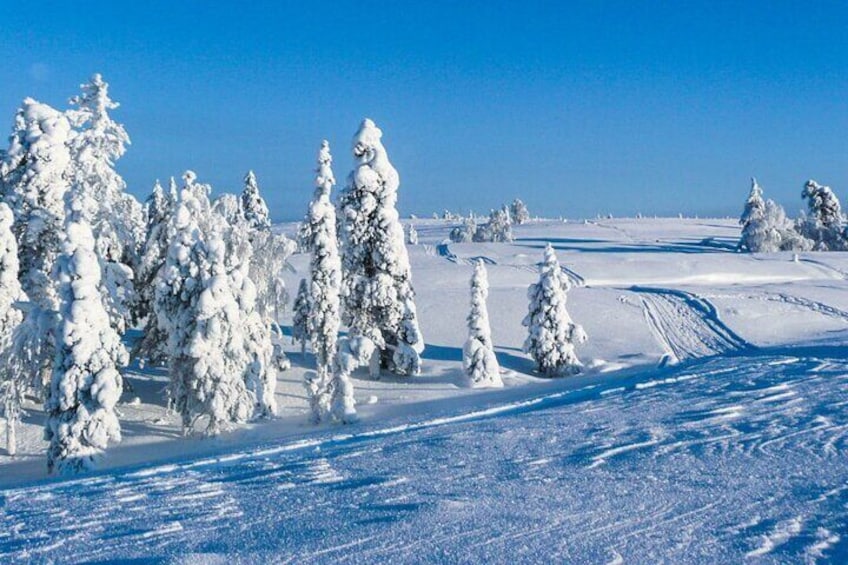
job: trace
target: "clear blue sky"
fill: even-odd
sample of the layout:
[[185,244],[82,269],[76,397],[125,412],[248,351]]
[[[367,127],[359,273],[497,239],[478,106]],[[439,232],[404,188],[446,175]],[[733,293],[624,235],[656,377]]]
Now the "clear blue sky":
[[748,176],[757,175],[767,192],[794,214],[801,208],[801,185],[809,176],[832,186],[841,197],[848,198],[848,6],[843,2],[421,2],[201,2],[115,1],[6,6],[0,33],[0,128],[10,128],[14,111],[26,95],[62,108],[92,72],[102,72],[121,108],[113,115],[126,125],[134,143],[118,166],[134,194],[146,196],[153,182],[192,168],[218,191],[240,191],[243,172],[254,168],[276,220],[301,217],[311,194],[315,154],[322,138],[332,142],[337,180],[343,184],[351,165],[350,140],[363,116],[372,117],[384,131],[384,141],[401,177],[400,212],[426,214],[443,209],[485,211],[519,195],[537,213],[578,217],[610,212],[614,214],[738,214],[748,189]]

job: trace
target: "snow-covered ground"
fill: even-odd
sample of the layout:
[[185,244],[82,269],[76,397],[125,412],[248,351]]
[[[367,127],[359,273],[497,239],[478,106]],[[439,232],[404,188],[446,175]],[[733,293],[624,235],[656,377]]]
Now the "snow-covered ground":
[[[427,345],[422,376],[371,381],[359,374],[354,381],[361,422],[352,426],[311,427],[301,378],[312,362],[291,347],[292,370],[280,374],[277,393],[282,416],[209,440],[180,438],[177,418],[166,415],[160,392],[166,376],[155,371],[131,371],[121,410],[124,441],[110,450],[102,472],[74,480],[45,479],[42,413],[33,406],[19,435],[19,457],[0,458],[0,562],[59,559],[72,546],[84,548],[89,559],[178,557],[205,563],[213,555],[236,554],[250,561],[340,562],[474,562],[507,561],[637,562],[844,561],[848,558],[848,377],[848,256],[841,253],[750,255],[733,252],[740,229],[730,220],[624,219],[583,223],[537,222],[518,227],[514,244],[444,244],[450,225],[433,219],[415,221],[421,244],[409,247],[420,319]],[[532,376],[532,363],[521,351],[527,285],[534,281],[545,243],[551,241],[566,272],[578,286],[569,293],[569,311],[591,339],[577,351],[588,370],[580,377],[549,381]],[[487,262],[492,333],[506,388],[493,392],[462,387],[461,360],[472,258]],[[309,259],[296,255],[288,284],[295,289]]]

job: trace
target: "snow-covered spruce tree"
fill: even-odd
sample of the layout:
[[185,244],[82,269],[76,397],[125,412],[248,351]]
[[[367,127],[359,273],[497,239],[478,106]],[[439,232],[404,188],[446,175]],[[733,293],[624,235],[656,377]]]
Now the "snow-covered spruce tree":
[[95,251],[101,264],[100,291],[112,325],[121,334],[132,324],[136,299],[133,278],[139,262],[139,252],[145,236],[145,219],[142,205],[132,196],[125,192],[126,184],[114,167],[117,160],[124,155],[130,140],[124,127],[111,118],[108,112],[120,106],[108,96],[109,85],[96,73],[88,83],[81,85],[82,93],[69,101],[76,107],[66,113],[76,132],[69,144],[71,158],[70,179],[75,191],[85,194],[86,209],[80,211],[83,218],[91,227],[95,238]]
[[819,184],[811,179],[806,182],[801,196],[807,201],[808,213],[806,217],[799,222],[799,230],[801,234],[815,242],[815,249],[835,251],[842,250],[847,246],[843,232],[845,220],[842,214],[839,200],[830,188]]
[[526,205],[521,199],[515,199],[512,203],[510,209],[511,219],[514,224],[519,225],[526,223],[530,219],[530,215]]
[[22,313],[13,305],[24,297],[17,277],[19,268],[17,244],[12,230],[14,215],[6,203],[0,203],[0,363],[5,369],[0,375],[0,408],[5,421],[7,454],[13,457],[16,453],[16,430],[21,418],[24,394],[30,383],[19,378],[27,373],[17,370],[10,370],[12,350],[11,349],[13,334],[17,329],[22,319]]
[[301,349],[301,355],[305,357],[306,344],[311,341],[311,337],[312,325],[310,317],[310,310],[309,285],[306,279],[301,278],[293,307],[292,330],[292,339],[293,343],[300,343]]
[[269,210],[265,201],[261,195],[255,175],[251,169],[246,175],[244,179],[244,187],[241,197],[241,208],[245,218],[250,226],[255,229],[270,229],[271,225]]
[[3,200],[10,206],[15,217],[13,229],[18,246],[20,283],[30,302],[24,320],[14,338],[14,360],[5,367],[10,378],[18,382],[29,382],[39,393],[43,393],[50,380],[54,355],[53,332],[55,328],[57,304],[56,287],[53,277],[54,264],[61,250],[60,236],[65,216],[64,198],[69,186],[68,173],[70,162],[68,144],[72,134],[70,123],[62,113],[49,106],[28,98],[17,112],[8,149],[0,166]]
[[372,375],[376,376],[382,366],[399,375],[417,374],[420,370],[420,356],[425,346],[418,324],[410,266],[396,206],[399,176],[389,161],[381,140],[382,132],[371,120],[365,119],[353,140],[353,154],[357,161],[339,201],[342,251],[344,321],[349,328],[351,337],[362,336],[374,341],[375,353],[370,365]]
[[132,357],[138,359],[141,364],[148,362],[158,365],[164,365],[168,359],[167,348],[167,336],[159,327],[153,308],[157,277],[165,261],[173,234],[168,231],[169,224],[176,202],[176,184],[172,177],[170,190],[166,192],[157,180],[145,204],[146,220],[146,237],[142,250],[136,277],[138,289],[136,306],[138,319],[145,320],[142,338],[138,340],[132,351]]
[[418,233],[413,224],[409,224],[407,230],[407,236],[406,243],[412,245],[418,245]]
[[232,423],[245,421],[253,411],[253,400],[246,387],[242,354],[243,350],[239,308],[227,269],[226,246],[222,239],[209,202],[210,187],[195,182],[196,175],[189,170],[184,176],[185,185],[181,191],[175,211],[169,222],[168,231],[174,234],[165,263],[158,275],[154,307],[159,326],[168,336],[170,383],[169,391],[172,404],[181,417],[184,434],[195,433],[200,420],[206,419],[205,435],[215,435]]
[[548,378],[575,374],[581,371],[581,364],[575,353],[575,346],[586,341],[587,337],[582,327],[573,323],[566,309],[566,295],[569,285],[568,279],[563,273],[552,246],[547,244],[538,282],[528,288],[529,311],[522,324],[528,328],[528,336],[524,344],[524,351],[534,359],[538,371]]
[[499,365],[494,353],[486,301],[488,294],[488,286],[487,273],[482,260],[477,260],[474,266],[474,270],[471,280],[471,296],[470,311],[467,318],[468,330],[468,336],[463,349],[463,365],[470,387],[502,387],[503,383],[499,373]]
[[48,456],[48,472],[73,473],[91,468],[111,441],[121,441],[121,432],[115,408],[122,392],[122,379],[117,367],[127,364],[128,356],[117,332],[112,328],[99,291],[100,265],[95,250],[95,238],[85,218],[85,211],[92,205],[85,194],[72,192],[69,196],[62,254],[57,260],[55,272],[59,285],[60,315],[56,330],[56,351],[53,372],[45,407],[47,414],[44,437],[49,441]]
[[[330,411],[330,403],[334,388],[338,385],[333,368],[333,361],[336,355],[340,316],[341,264],[337,241],[335,208],[330,201],[330,193],[335,183],[329,144],[325,139],[319,151],[315,193],[305,221],[309,226],[309,236],[308,247],[311,251],[309,294],[309,301],[306,307],[312,346],[316,361],[316,373],[307,375],[305,384],[310,401],[313,421],[318,422],[324,419]],[[295,310],[297,320],[303,319],[297,304]]]
[[474,238],[478,228],[477,224],[473,216],[470,215],[464,219],[462,224],[453,228],[452,229],[449,235],[449,239],[453,242],[458,243],[466,243],[474,241]]
[[762,189],[755,178],[751,178],[752,186],[739,222],[742,227],[741,237],[739,247],[750,252],[758,252],[763,251],[762,245],[765,234],[765,203]]

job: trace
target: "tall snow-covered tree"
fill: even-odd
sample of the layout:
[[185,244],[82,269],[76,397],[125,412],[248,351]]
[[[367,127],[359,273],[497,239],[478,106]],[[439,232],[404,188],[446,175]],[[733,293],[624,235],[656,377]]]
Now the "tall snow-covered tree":
[[752,186],[739,222],[742,227],[742,232],[739,247],[754,252],[760,250],[760,242],[764,235],[765,203],[762,189],[755,178],[751,178]]
[[153,310],[157,277],[165,261],[173,234],[168,231],[170,219],[173,214],[176,203],[176,183],[172,177],[170,184],[171,188],[167,193],[157,180],[145,204],[146,220],[146,235],[137,270],[138,297],[137,306],[138,317],[145,320],[143,335],[133,348],[132,356],[138,359],[142,364],[149,361],[157,365],[163,365],[167,360],[167,336],[160,328]]
[[292,341],[301,345],[301,355],[305,357],[306,344],[311,341],[312,326],[310,312],[309,284],[304,277],[300,281],[293,307],[292,330]]
[[339,201],[342,251],[344,321],[349,328],[352,337],[362,336],[374,342],[375,354],[370,363],[372,375],[378,374],[380,366],[400,375],[417,374],[420,370],[420,355],[423,351],[424,343],[418,324],[410,266],[404,242],[404,235],[396,207],[399,176],[389,160],[381,140],[382,132],[371,120],[365,119],[353,139],[353,154],[357,161]]
[[85,194],[88,208],[80,212],[92,229],[95,239],[95,250],[101,264],[100,290],[113,327],[121,334],[133,322],[134,304],[136,299],[133,275],[139,260],[139,251],[145,236],[144,214],[142,206],[133,196],[125,192],[126,184],[114,167],[117,160],[124,155],[130,140],[124,127],[112,119],[108,112],[120,106],[109,97],[109,85],[96,73],[87,83],[81,85],[82,93],[69,100],[74,107],[67,114],[77,133],[69,141],[71,158],[70,179],[75,191]]
[[232,282],[228,275],[226,249],[213,217],[208,196],[210,187],[195,182],[197,176],[189,170],[184,176],[185,185],[181,191],[175,212],[169,221],[169,232],[174,234],[164,266],[159,272],[155,297],[155,311],[160,328],[168,335],[168,340],[171,402],[182,419],[184,434],[196,432],[200,421],[206,421],[205,434],[214,435],[233,423],[245,421],[253,412],[254,404],[245,382],[244,366],[240,366],[243,349],[239,311]]
[[256,177],[252,170],[246,174],[244,181],[244,187],[241,197],[241,205],[242,211],[249,225],[255,229],[270,229],[271,225],[269,210],[265,201],[260,193]]
[[582,327],[573,323],[566,309],[566,293],[569,287],[569,281],[562,271],[552,246],[547,244],[538,282],[528,288],[529,310],[522,324],[528,328],[528,336],[524,344],[524,350],[535,360],[537,370],[545,376],[554,377],[579,373],[582,366],[575,352],[575,346],[586,341],[587,337]]
[[808,205],[808,215],[798,224],[802,235],[814,241],[816,249],[833,251],[845,249],[846,245],[844,230],[845,219],[841,211],[841,207],[838,199],[830,187],[821,185],[810,178],[805,184],[802,194]]
[[330,192],[335,184],[329,143],[325,139],[319,150],[315,193],[307,215],[309,240],[308,247],[311,252],[308,311],[312,347],[316,361],[316,373],[307,375],[305,384],[310,400],[313,421],[321,421],[328,413],[333,388],[337,385],[333,364],[336,353],[340,318],[341,264],[337,240],[335,209],[330,200]]
[[69,205],[62,253],[57,261],[55,271],[59,284],[60,317],[56,330],[56,353],[52,377],[45,406],[47,414],[45,437],[49,442],[48,455],[48,470],[63,473],[72,473],[91,468],[111,441],[121,441],[121,432],[115,408],[122,392],[122,379],[117,367],[126,364],[128,355],[117,333],[111,326],[99,292],[100,266],[95,250],[95,239],[83,213],[89,205],[84,194],[71,194],[68,200]]
[[477,260],[474,266],[474,270],[471,280],[471,296],[470,311],[467,318],[468,330],[468,336],[463,349],[463,365],[470,387],[502,387],[503,383],[499,373],[499,365],[494,352],[486,302],[489,287],[486,270],[482,260]]
[[526,205],[521,199],[515,199],[510,206],[510,213],[511,219],[514,224],[519,225],[526,223],[530,219],[530,215]]
[[65,217],[64,199],[69,186],[70,155],[68,145],[73,133],[65,114],[27,97],[16,115],[8,149],[0,166],[3,199],[12,209],[15,219],[13,230],[18,246],[19,264],[19,280],[30,301],[24,320],[14,338],[14,361],[7,365],[7,371],[17,375],[9,377],[21,382],[31,382],[41,393],[49,382],[52,369],[54,346],[53,332],[55,328],[58,303],[53,275],[54,264],[61,250],[61,234]]
[[20,370],[13,370],[13,353],[11,349],[13,334],[17,329],[22,319],[22,313],[15,307],[15,303],[23,298],[23,293],[17,277],[19,268],[17,244],[12,229],[14,221],[14,215],[7,204],[0,202],[0,362],[5,369],[0,375],[0,407],[5,421],[7,453],[13,457],[16,453],[16,429],[21,419],[24,394],[30,383],[20,378],[27,373]]

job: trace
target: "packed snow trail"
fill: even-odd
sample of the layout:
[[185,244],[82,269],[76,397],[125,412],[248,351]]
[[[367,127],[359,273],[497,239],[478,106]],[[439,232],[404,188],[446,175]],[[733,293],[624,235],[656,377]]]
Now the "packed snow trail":
[[669,361],[676,362],[746,349],[752,346],[721,321],[714,306],[707,300],[679,290],[633,286],[627,289],[640,295],[646,319],[654,335],[666,350]]
[[378,427],[335,428],[303,442],[126,472],[117,471],[68,481],[45,482],[0,491],[0,562],[45,562],[77,554],[93,560],[141,558],[147,560],[234,558],[260,562],[499,562],[509,560],[592,562],[742,562],[746,557],[760,562],[845,561],[848,557],[848,414],[846,349],[777,350],[756,350],[618,378],[555,382],[532,397],[470,412]]

